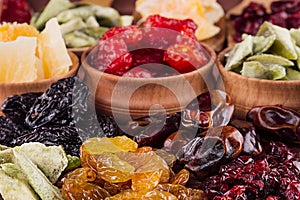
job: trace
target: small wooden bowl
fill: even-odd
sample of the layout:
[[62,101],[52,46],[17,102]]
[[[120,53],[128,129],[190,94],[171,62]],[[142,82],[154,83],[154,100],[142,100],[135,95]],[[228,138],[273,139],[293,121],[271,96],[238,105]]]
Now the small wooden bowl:
[[292,81],[287,81],[281,80],[277,81],[252,78],[245,77],[234,72],[228,71],[224,69],[225,54],[231,50],[231,47],[228,47],[219,54],[217,58],[217,65],[221,75],[221,78],[218,80],[219,84],[224,84],[224,89],[231,98],[232,102],[235,106],[235,111],[234,116],[238,118],[245,119],[247,113],[251,108],[255,106],[272,105],[277,105],[279,104],[291,108],[300,112],[300,80]]
[[[17,95],[32,92],[43,92],[47,90],[50,86],[53,83],[63,78],[74,76],[76,75],[79,67],[79,60],[77,56],[73,53],[69,51],[69,55],[72,61],[72,65],[68,73],[63,75],[58,76],[51,78],[33,82],[21,83],[0,83],[0,106],[6,98],[12,95]],[[1,105],[0,107],[0,115],[2,114],[1,110]]]
[[180,111],[193,99],[202,93],[215,86],[215,80],[212,73],[213,68],[217,68],[215,66],[216,53],[211,48],[206,45],[202,45],[210,57],[208,64],[194,71],[180,75],[158,78],[143,78],[121,77],[102,72],[92,67],[85,61],[91,50],[84,52],[81,58],[82,65],[84,69],[86,82],[90,89],[92,101],[94,100],[96,110],[105,113],[123,115],[131,116],[133,118],[149,116],[150,112],[157,112],[164,111],[168,113],[172,113]]

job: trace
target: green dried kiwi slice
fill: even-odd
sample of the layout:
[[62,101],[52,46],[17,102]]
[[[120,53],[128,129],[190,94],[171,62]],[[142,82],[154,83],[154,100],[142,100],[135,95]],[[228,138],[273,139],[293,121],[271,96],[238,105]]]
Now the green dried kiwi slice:
[[273,23],[268,22],[264,22],[260,27],[259,31],[257,32],[257,36],[262,36],[267,37],[271,35],[275,35],[277,37],[276,38],[273,44],[269,50],[271,53],[279,55],[291,60],[296,60],[298,56],[297,55],[291,36],[290,31],[285,28],[280,27],[272,24]]
[[286,80],[300,80],[300,72],[296,70],[291,68],[287,68],[286,71],[286,76],[283,78]]
[[253,38],[252,36],[248,36],[240,43],[236,44],[230,52],[228,52],[227,57],[227,61],[225,67],[226,70],[232,70],[239,67],[247,56],[252,55],[253,43]]
[[296,29],[292,28],[291,30],[290,28],[290,33],[292,38],[295,42],[297,46],[300,46],[300,28]]
[[[253,54],[258,54],[266,52],[273,44],[276,38],[276,36],[275,35],[271,35],[267,37],[261,36],[254,36],[253,39]],[[245,39],[250,35],[244,33],[242,36],[243,41]]]
[[264,65],[257,61],[248,61],[250,62],[245,62],[243,63],[243,67],[241,71],[241,75],[251,78],[267,79],[269,78],[268,71],[268,70]]
[[279,80],[283,79],[286,75],[286,68],[281,65],[277,64],[268,64],[270,65],[265,65],[263,66],[267,67],[269,76],[270,76],[270,79],[275,80]]
[[250,57],[247,58],[247,61],[257,61],[263,64],[263,65],[278,64],[282,66],[287,66],[285,67],[294,66],[294,63],[291,61],[281,56],[269,54],[257,54],[259,55],[254,55]]

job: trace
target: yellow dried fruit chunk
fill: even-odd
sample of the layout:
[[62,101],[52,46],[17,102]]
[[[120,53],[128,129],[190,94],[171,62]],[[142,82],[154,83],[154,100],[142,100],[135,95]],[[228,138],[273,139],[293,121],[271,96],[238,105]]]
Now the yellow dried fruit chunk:
[[19,24],[17,23],[5,23],[0,26],[0,41],[4,42],[13,41],[17,39],[20,36],[37,37],[39,34],[38,30],[34,27],[29,25],[26,23]]

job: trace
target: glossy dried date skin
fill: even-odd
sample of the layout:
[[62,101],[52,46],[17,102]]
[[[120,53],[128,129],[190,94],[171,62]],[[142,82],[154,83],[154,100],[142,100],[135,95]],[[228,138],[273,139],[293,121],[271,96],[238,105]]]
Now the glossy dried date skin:
[[47,124],[62,125],[69,125],[72,121],[75,122],[79,119],[76,118],[87,111],[87,99],[89,95],[89,91],[87,86],[77,77],[69,77],[71,78],[62,79],[52,84],[50,88],[38,98],[30,109],[26,116],[25,123],[29,128],[35,128],[43,126]]
[[9,97],[3,102],[2,107],[2,111],[5,115],[5,116],[10,118],[11,119],[15,122],[24,125],[27,112],[29,111],[31,107],[34,103],[38,97],[42,95],[42,93],[27,93],[19,95],[14,95]]
[[245,121],[239,120],[233,119],[235,120],[231,120],[230,125],[234,127],[239,130],[239,131],[243,136],[244,137],[243,152],[244,154],[253,155],[253,156],[258,155],[262,152],[262,147],[258,133],[257,133],[255,128],[252,123]]
[[73,126],[51,126],[49,127],[43,127],[37,128],[33,130],[28,130],[22,135],[13,139],[11,142],[12,147],[13,146],[19,146],[25,143],[32,142],[39,142],[44,144],[48,146],[55,146],[62,145],[67,154],[78,156],[79,156],[79,149],[82,142],[79,136],[79,130]]
[[279,106],[263,106],[261,107],[256,107],[249,111],[247,118],[251,120],[256,128],[261,132],[261,136],[264,137],[266,136],[275,139],[284,141],[288,143],[300,143],[300,114],[293,110]]

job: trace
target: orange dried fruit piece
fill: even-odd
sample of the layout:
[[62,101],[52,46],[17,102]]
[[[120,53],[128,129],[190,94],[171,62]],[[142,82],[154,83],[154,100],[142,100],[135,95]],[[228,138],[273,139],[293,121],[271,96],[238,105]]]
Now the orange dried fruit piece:
[[37,79],[37,70],[35,65],[36,63],[35,51],[37,43],[36,38],[32,37],[18,37],[16,40],[8,42],[0,42],[0,82],[11,83],[17,83],[32,82]]
[[182,185],[184,186],[187,182],[188,181],[190,176],[190,172],[188,170],[184,169],[181,170],[171,178],[170,183],[176,185]]
[[13,23],[3,23],[0,27],[0,41],[5,42],[13,41],[17,39],[19,36],[36,37],[39,35],[39,31],[34,27],[29,25],[26,23],[19,24],[15,22]]

